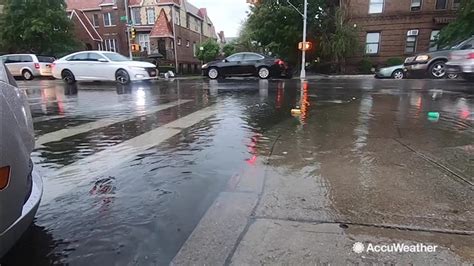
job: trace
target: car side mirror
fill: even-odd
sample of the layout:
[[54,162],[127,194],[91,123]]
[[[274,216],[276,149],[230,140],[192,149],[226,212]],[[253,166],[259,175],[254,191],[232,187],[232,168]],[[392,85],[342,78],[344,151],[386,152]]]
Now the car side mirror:
[[107,60],[103,58],[99,58],[98,61],[101,62],[109,62]]
[[227,59],[223,59],[222,62],[225,63],[229,61]]

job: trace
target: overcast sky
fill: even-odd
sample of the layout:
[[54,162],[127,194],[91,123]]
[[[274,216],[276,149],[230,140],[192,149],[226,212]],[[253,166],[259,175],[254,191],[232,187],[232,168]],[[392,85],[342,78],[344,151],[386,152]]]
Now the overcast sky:
[[248,5],[245,0],[187,0],[198,8],[206,8],[209,16],[213,22],[216,32],[223,30],[226,37],[237,37],[238,33],[241,23],[246,17],[246,12],[248,9]]

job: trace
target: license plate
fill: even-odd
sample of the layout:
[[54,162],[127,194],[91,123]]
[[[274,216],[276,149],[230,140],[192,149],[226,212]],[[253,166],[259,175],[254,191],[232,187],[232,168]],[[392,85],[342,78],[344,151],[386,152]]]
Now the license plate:
[[45,66],[49,68],[52,66],[48,64]]

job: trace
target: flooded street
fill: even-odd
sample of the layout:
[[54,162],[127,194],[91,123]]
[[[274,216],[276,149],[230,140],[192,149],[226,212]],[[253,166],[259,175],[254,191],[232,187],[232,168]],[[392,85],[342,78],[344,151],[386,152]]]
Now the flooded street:
[[[251,220],[244,231],[250,234],[238,236],[243,246],[232,243],[224,257],[226,264],[269,264],[283,262],[276,259],[283,255],[293,262],[308,263],[297,256],[275,251],[274,258],[258,256],[286,239],[283,231],[266,222],[334,224],[352,239],[422,241],[440,245],[442,251],[429,258],[418,258],[433,264],[463,263],[474,260],[474,193],[474,87],[472,83],[450,80],[313,80],[301,87],[299,80],[275,80],[233,79],[214,81],[197,79],[161,81],[123,86],[104,83],[89,83],[67,86],[58,81],[42,80],[19,82],[19,86],[27,90],[37,139],[33,160],[44,180],[44,195],[34,223],[20,241],[2,260],[2,265],[168,265],[173,259],[176,264],[186,261],[186,247],[191,248],[200,231],[193,232],[221,193],[237,191],[244,196],[257,191],[255,199],[249,200]],[[281,232],[280,238],[265,239],[264,230]],[[396,257],[383,262],[409,262]],[[218,238],[219,232],[206,232]],[[328,239],[332,244],[344,241]],[[381,262],[376,257],[368,262]],[[367,262],[355,258],[352,262]],[[261,239],[262,245],[254,248]]]

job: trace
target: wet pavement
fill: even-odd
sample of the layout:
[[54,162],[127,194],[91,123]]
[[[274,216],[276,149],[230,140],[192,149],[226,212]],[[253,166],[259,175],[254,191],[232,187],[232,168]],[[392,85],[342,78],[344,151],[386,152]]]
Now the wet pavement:
[[[474,167],[474,84],[462,81],[440,80],[318,80],[301,87],[299,81],[238,79],[211,81],[198,79],[139,83],[129,86],[95,83],[66,86],[57,81],[44,80],[18,83],[28,92],[37,138],[37,147],[32,157],[44,179],[45,186],[44,197],[34,223],[22,239],[2,261],[2,265],[98,264],[131,265],[167,265],[176,255],[220,193],[258,182],[264,174],[266,180],[256,187],[262,190],[252,215],[256,219],[272,219],[287,222],[315,222],[354,225],[346,230],[353,238],[370,235],[394,240],[396,233],[378,232],[382,228],[433,233],[419,238],[450,248],[434,262],[472,261],[474,257],[474,248],[472,239],[474,215],[473,201]],[[227,263],[276,263],[275,259],[252,260],[252,239],[243,238],[248,247],[236,248],[224,257]],[[256,235],[265,230],[278,230],[271,224],[257,222],[254,227],[247,228]],[[404,231],[398,234],[398,240],[416,241]],[[292,116],[291,109],[300,106],[301,114]],[[245,204],[252,207],[253,199],[245,198]],[[231,261],[234,254],[246,257]]]

